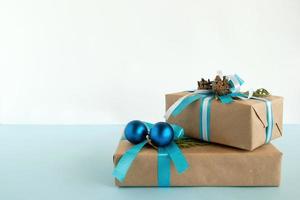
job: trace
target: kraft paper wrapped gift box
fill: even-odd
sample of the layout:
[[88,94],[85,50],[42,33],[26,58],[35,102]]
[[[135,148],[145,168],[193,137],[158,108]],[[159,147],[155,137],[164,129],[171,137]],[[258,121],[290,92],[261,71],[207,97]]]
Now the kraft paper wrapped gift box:
[[[170,186],[280,186],[281,161],[282,153],[275,148],[272,144],[267,144],[253,151],[246,151],[238,149],[210,143],[205,143],[201,145],[181,149],[189,164],[189,168],[181,174],[178,174],[172,163],[171,166]],[[158,186],[157,180],[158,168],[157,150],[150,146],[147,146],[141,150],[137,157],[133,162],[125,178],[124,182],[115,181],[116,186]],[[121,157],[127,150],[133,146],[132,144],[125,140],[121,140],[117,149],[113,157],[114,164],[116,165]]]
[[[210,142],[222,144],[246,150],[252,150],[266,143],[266,137],[267,115],[265,102],[253,99],[243,100],[236,100],[229,104],[222,104],[218,99],[213,99],[211,104],[210,125]],[[197,100],[191,104],[181,113],[175,117],[171,116],[167,121],[178,125],[184,128],[186,135],[193,138],[202,139],[200,136],[200,102]],[[271,140],[282,136],[283,124],[282,126],[283,114],[283,98],[278,96],[269,96],[264,98],[271,100],[274,120]],[[166,95],[166,110],[180,98],[189,93],[187,92],[179,92]]]

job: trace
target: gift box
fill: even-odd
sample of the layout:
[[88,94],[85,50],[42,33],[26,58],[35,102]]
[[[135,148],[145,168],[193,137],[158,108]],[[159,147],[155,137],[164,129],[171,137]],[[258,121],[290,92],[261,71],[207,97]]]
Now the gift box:
[[[169,186],[279,186],[280,182],[281,162],[282,153],[275,148],[272,144],[267,144],[253,151],[246,151],[221,145],[209,143],[204,143],[199,141],[199,145],[194,145],[190,147],[180,148],[185,157],[189,166],[187,170],[180,174],[177,172],[173,164],[169,165],[162,165],[166,163],[161,163],[159,152],[154,148],[149,145],[144,147],[139,153],[132,163],[123,182],[115,180],[116,186],[158,186],[158,174],[165,175],[164,179],[169,179]],[[113,157],[114,164],[116,165],[125,152],[134,146],[126,140],[121,140]],[[166,175],[170,169],[170,176]]]
[[[190,137],[205,140],[210,142],[222,144],[246,150],[253,150],[269,141],[282,136],[283,106],[283,98],[278,96],[270,96],[272,95],[263,98],[245,99],[237,99],[230,103],[223,103],[219,100],[213,97],[210,102],[202,102],[206,100],[202,98],[191,103],[176,116],[171,116],[166,120],[171,123],[177,124],[184,128],[185,134]],[[179,99],[187,95],[192,92],[185,91],[187,92],[179,92],[166,95],[166,111]],[[207,112],[202,105],[210,105],[210,112],[203,117],[202,113]],[[269,136],[265,133],[269,126]],[[206,119],[207,125],[202,122]],[[204,125],[206,125],[206,130],[203,130]],[[270,117],[272,117],[272,121],[270,121]]]

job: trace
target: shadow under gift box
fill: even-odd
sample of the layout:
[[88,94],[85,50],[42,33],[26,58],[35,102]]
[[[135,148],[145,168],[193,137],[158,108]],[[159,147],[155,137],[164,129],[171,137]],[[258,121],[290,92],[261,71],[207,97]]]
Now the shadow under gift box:
[[[238,149],[210,143],[203,143],[200,145],[181,149],[189,164],[189,168],[182,174],[178,174],[172,163],[171,168],[170,186],[279,186],[280,182],[281,164],[282,153],[275,148],[272,144],[267,144],[253,151],[246,151]],[[157,150],[152,147],[146,146],[141,151],[133,162],[128,172],[124,182],[115,181],[117,186],[157,186],[157,173],[158,175],[157,166]],[[123,154],[133,145],[125,140],[121,140],[113,158],[114,164],[116,165]]]
[[[234,100],[234,102],[229,104],[222,104],[218,99],[213,99],[211,105],[210,128],[210,142],[222,144],[246,150],[253,150],[261,145],[265,144],[266,139],[267,115],[265,102],[253,99],[245,100]],[[181,113],[175,117],[171,116],[167,121],[178,125],[185,129],[185,135],[193,138],[200,139],[200,99],[191,104]],[[283,124],[282,126],[283,116],[283,98],[278,96],[269,96],[265,98],[272,102],[273,117],[274,119],[272,135],[271,140],[282,136]],[[179,92],[166,95],[166,110],[181,97],[189,93],[190,92]]]

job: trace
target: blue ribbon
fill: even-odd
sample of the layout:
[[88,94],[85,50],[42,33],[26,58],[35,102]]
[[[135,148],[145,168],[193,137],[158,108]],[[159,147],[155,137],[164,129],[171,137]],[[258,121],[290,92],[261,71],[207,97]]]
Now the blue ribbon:
[[[170,186],[170,182],[171,170],[170,172],[171,159],[178,173],[182,173],[188,168],[188,164],[186,159],[180,149],[173,140],[168,146],[164,147],[158,147],[158,158],[157,156],[158,164],[158,174],[157,172],[158,180],[158,186]],[[147,140],[135,145],[125,152],[119,161],[113,172],[114,177],[122,183],[125,179],[126,175],[133,162],[142,148],[146,145],[148,141]],[[174,136],[174,140],[178,139],[184,136],[183,128],[175,124],[171,124],[175,134]],[[144,122],[148,129],[148,130],[153,127],[153,124]],[[126,139],[123,136],[122,139]]]
[[204,140],[205,141],[210,141],[210,123],[211,107],[211,103],[214,97],[212,96],[206,96],[200,99],[200,110],[199,115],[200,113],[199,120],[200,120],[199,122],[200,128],[199,126],[200,134],[200,139]]
[[171,166],[171,163],[168,152],[167,151],[165,148],[158,148],[158,155],[157,159],[158,163],[158,186],[170,186],[170,178],[171,174],[170,170]]
[[257,97],[252,97],[252,98],[260,101],[264,101],[266,106],[267,119],[266,134],[266,138],[265,143],[269,143],[271,141],[272,137],[273,128],[274,124],[274,119],[272,107],[272,102],[270,100]]
[[147,142],[148,141],[144,141],[140,143],[136,145],[135,145],[127,151],[126,152],[121,158],[118,163],[117,167],[115,168],[113,172],[113,176],[117,178],[120,182],[123,182],[125,179],[127,173],[132,163],[136,157],[137,155],[145,145]]
[[173,115],[174,117],[180,114],[187,106],[203,97],[207,96],[208,94],[204,93],[206,94],[197,93],[199,94],[197,94],[190,96],[189,96],[182,101],[175,109],[172,113],[172,117]]
[[240,87],[243,83],[244,85],[244,80],[243,80],[236,74],[232,75],[230,75],[229,78],[230,78],[229,83],[231,87],[230,86],[230,91],[233,93],[239,92]]
[[177,143],[172,142],[171,144],[164,148],[165,147],[159,147],[158,150],[158,186],[170,186],[170,179],[171,173],[170,169],[171,165],[171,160],[172,160],[176,169],[178,173],[182,173],[188,168],[188,164],[184,156],[179,148],[176,144]]
[[[178,106],[174,110],[171,114],[171,116],[175,117],[178,115],[192,103],[198,100],[200,100],[199,124],[199,129],[200,139],[210,142],[210,123],[211,107],[211,103],[214,97],[214,93],[205,91],[202,93],[195,93],[194,95],[188,96],[180,102]],[[248,99],[246,95],[240,92],[240,87],[245,83],[238,75],[235,74],[228,77],[231,79],[229,80],[230,90],[232,93],[218,97],[223,104],[228,104],[233,102],[235,98],[245,99],[246,98]],[[272,133],[274,122],[272,108],[272,102],[266,99],[251,96],[250,99],[255,99],[260,101],[264,101],[266,105],[267,121],[266,134],[266,138],[265,143],[269,143],[272,137]]]

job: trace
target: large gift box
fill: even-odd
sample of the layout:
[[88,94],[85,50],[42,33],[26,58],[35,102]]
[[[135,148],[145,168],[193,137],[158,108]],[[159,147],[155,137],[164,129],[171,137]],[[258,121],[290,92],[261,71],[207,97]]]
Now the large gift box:
[[[170,116],[167,121],[179,125],[185,129],[185,135],[190,137],[205,140],[211,142],[222,144],[246,150],[252,150],[270,141],[271,140],[282,136],[283,106],[283,98],[278,96],[268,96],[263,98],[240,100],[242,99],[235,100],[231,103],[223,103],[219,100],[214,98],[207,102],[202,98],[189,104],[181,113],[176,116]],[[191,93],[187,91],[168,94],[166,96],[166,111],[179,99]],[[209,113],[202,106],[209,105],[210,110]],[[270,121],[268,114],[272,115],[272,124]],[[268,127],[270,132],[268,137],[267,131]],[[268,107],[267,101],[271,108],[268,111]],[[206,129],[202,128],[206,125]],[[271,149],[273,147],[267,147]]]
[[[282,153],[277,150],[272,144],[267,144],[253,151],[246,151],[221,145],[217,145],[210,143],[202,143],[190,147],[180,148],[185,157],[189,166],[187,170],[180,174],[177,172],[173,164],[167,166],[162,159],[161,161],[159,156],[161,156],[157,150],[149,145],[144,147],[139,153],[132,163],[123,182],[116,180],[115,182],[117,186],[159,186],[158,179],[159,173],[170,184],[165,186],[278,186],[280,182],[281,161]],[[117,149],[113,157],[114,164],[116,165],[127,150],[135,146],[126,140],[121,140]],[[170,170],[170,175],[168,176],[168,170]]]

